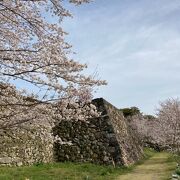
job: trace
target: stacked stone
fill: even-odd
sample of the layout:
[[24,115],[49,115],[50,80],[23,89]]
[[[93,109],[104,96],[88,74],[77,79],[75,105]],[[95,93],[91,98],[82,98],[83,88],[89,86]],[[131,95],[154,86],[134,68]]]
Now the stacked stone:
[[37,163],[43,163],[52,162],[53,160],[53,142],[51,138],[48,138],[49,134],[49,132],[45,131],[45,130],[38,127],[37,129],[35,128],[36,129],[27,130],[23,128],[19,128],[8,130],[1,132],[0,133],[0,165],[6,165],[10,166],[13,165],[18,166],[25,165],[29,165]]
[[[128,165],[133,163],[140,159],[142,155],[142,149],[136,137],[127,124],[126,120],[120,111],[100,97],[92,102],[100,113],[99,117],[89,118],[86,120],[78,120],[74,121],[66,119],[59,121],[53,129],[51,123],[49,125],[43,118],[33,123],[29,123],[25,124],[21,127],[15,128],[12,130],[0,131],[0,165],[15,165],[19,166],[24,165],[30,165],[36,163],[44,163],[56,161],[58,162],[62,161],[85,162],[89,162],[110,165]],[[52,137],[52,130],[54,135]]]
[[[116,149],[118,154],[117,141],[113,138],[115,138],[113,132],[112,126],[107,121],[103,120],[106,119],[105,116],[104,118],[90,119],[89,122],[81,121],[72,122],[68,121],[61,121],[58,125],[54,130],[55,135],[58,135],[63,140],[60,142],[56,142],[54,147],[54,151],[56,156],[56,160],[59,161],[67,161],[90,162],[102,164],[109,164],[113,163],[114,159],[113,159],[111,151],[115,149]],[[69,144],[67,143],[65,142],[69,142]]]
[[74,122],[70,121],[60,121],[54,129],[54,135],[60,137],[61,141],[56,141],[54,148],[55,157],[57,161],[67,161],[86,162],[90,162],[94,163],[103,164],[124,165],[128,165],[135,162],[141,158],[142,154],[142,149],[138,141],[133,134],[127,125],[126,121],[123,116],[121,112],[113,106],[104,100],[105,99],[100,98],[95,100],[92,102],[97,108],[101,113],[101,117],[95,118],[87,119],[87,121],[78,121]]

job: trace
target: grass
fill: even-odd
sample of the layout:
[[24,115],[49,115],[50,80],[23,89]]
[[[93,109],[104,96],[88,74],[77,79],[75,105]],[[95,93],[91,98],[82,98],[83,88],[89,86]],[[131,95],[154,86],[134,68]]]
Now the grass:
[[147,160],[156,154],[155,151],[149,149],[145,149],[145,155],[143,159],[137,163],[128,167],[118,167],[114,168],[111,166],[104,166],[96,165],[88,163],[72,163],[68,162],[64,163],[42,164],[38,164],[33,166],[27,167],[0,167],[0,180],[33,180],[110,180],[117,179],[118,176],[122,174],[126,174],[130,173],[138,166],[145,163]]
[[[180,164],[180,154],[173,154],[169,157],[168,161],[174,161],[178,164]],[[177,166],[176,169],[174,168],[175,169],[174,173],[180,176],[180,166]]]
[[72,163],[66,162],[68,163],[61,163],[47,164],[35,166],[27,167],[0,167],[0,180],[23,180],[27,179],[34,180],[106,180],[113,179],[119,175],[121,173],[129,172],[130,170],[129,168],[125,167],[118,168],[114,168],[111,166],[105,166],[95,165],[86,163],[84,164]]

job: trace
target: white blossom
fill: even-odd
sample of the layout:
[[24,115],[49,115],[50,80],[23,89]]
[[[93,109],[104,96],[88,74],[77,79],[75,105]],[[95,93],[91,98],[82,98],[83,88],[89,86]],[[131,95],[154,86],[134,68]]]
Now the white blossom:
[[[91,111],[85,104],[87,102],[91,102],[93,87],[105,84],[106,82],[94,78],[94,76],[85,76],[82,71],[88,66],[69,58],[69,54],[71,53],[71,45],[64,41],[65,36],[67,33],[62,29],[61,24],[64,17],[72,16],[70,12],[63,7],[63,0],[5,0],[0,2],[0,35],[1,33],[0,42],[0,123],[1,129],[9,128],[17,126],[21,124],[35,120],[38,121],[43,121],[43,119],[37,119],[41,114],[47,119],[53,121],[53,118],[58,119],[68,118],[72,120],[79,119],[85,120],[89,115],[87,114],[96,112],[93,106]],[[22,86],[23,91],[19,91],[9,83],[20,82],[26,85]],[[90,0],[70,0],[69,2],[77,5],[88,2]],[[28,84],[37,89],[36,94],[32,94]],[[47,21],[50,16],[53,20],[53,16],[58,22],[55,23]],[[66,108],[73,103],[74,103],[75,108]],[[76,102],[80,102],[83,104],[76,104]],[[88,111],[84,110],[87,107]],[[83,108],[80,110],[76,109]]]

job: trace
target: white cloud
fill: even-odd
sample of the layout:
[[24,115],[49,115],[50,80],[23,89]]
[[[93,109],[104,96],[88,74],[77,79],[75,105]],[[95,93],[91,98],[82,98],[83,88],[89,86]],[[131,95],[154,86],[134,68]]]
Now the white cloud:
[[75,45],[75,49],[78,53],[76,57],[84,62],[88,62],[89,66],[88,72],[93,72],[97,64],[100,77],[109,80],[109,85],[99,89],[97,96],[102,96],[118,107],[127,106],[132,106],[136,105],[142,108],[143,112],[152,113],[159,100],[173,96],[180,96],[180,69],[180,30],[180,25],[179,21],[180,15],[180,1],[176,0],[172,1],[166,0],[153,1],[145,0],[134,1],[130,0],[121,1],[117,0],[112,1],[104,0],[103,4],[99,1],[93,3],[73,10],[76,17],[71,20],[65,21],[64,26],[70,33],[68,40]]

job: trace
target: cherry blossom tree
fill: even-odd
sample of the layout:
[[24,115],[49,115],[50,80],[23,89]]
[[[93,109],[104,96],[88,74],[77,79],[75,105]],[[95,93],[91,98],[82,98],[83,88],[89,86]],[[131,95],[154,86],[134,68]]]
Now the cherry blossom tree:
[[[129,124],[135,131],[140,140],[142,141],[143,145],[147,145],[156,149],[157,150],[163,150],[161,149],[169,150],[174,153],[175,157],[180,157],[180,105],[180,101],[177,97],[176,99],[171,98],[166,100],[162,102],[160,102],[159,107],[157,111],[156,117],[150,116],[143,116],[142,114],[138,114],[133,116],[128,119]],[[180,158],[175,158],[178,159]]]
[[[36,117],[35,109],[39,108],[43,111],[49,109],[52,104],[64,104],[63,101],[68,101],[72,103],[79,101],[83,101],[86,102],[91,99],[93,87],[105,84],[107,83],[96,78],[92,75],[88,76],[83,75],[83,70],[88,67],[86,64],[82,64],[70,58],[71,53],[71,46],[64,40],[67,33],[61,28],[61,23],[65,17],[72,17],[71,13],[63,7],[63,0],[4,0],[6,1],[0,1],[0,77],[1,91],[0,96],[1,100],[0,105],[0,119],[2,124],[6,118],[6,122],[2,127],[9,127],[12,125],[17,124],[16,120],[18,119],[18,123],[26,121]],[[12,82],[19,83],[25,82],[26,85],[22,87],[24,92],[18,91],[12,86]],[[72,3],[76,5],[89,2],[89,0],[69,0],[69,3]],[[36,89],[37,94],[29,94],[32,92],[27,88],[29,83],[32,88]],[[49,17],[51,17],[54,21],[50,22]]]
[[176,99],[170,98],[172,99],[168,99],[163,102],[160,103],[160,106],[157,111],[158,120],[160,129],[164,136],[165,137],[164,140],[165,145],[169,145],[171,149],[172,152],[180,152],[180,101],[177,97]]
[[[12,80],[20,80],[34,85],[40,90],[44,92],[42,98],[44,100],[55,100],[61,98],[72,98],[79,97],[79,94],[82,94],[81,89],[87,89],[95,85],[100,85],[105,83],[104,81],[96,80],[91,76],[84,76],[82,73],[83,69],[87,67],[86,64],[81,64],[67,57],[70,52],[70,45],[64,41],[64,35],[66,34],[61,27],[61,23],[64,17],[71,16],[70,12],[63,8],[61,0],[26,0],[28,1],[20,0],[8,0],[0,2],[0,20],[1,18],[0,29],[1,36],[0,43],[0,81],[5,82],[9,82]],[[56,16],[58,19],[58,23],[49,23],[47,18],[43,16],[44,11],[49,16]],[[86,0],[71,0],[70,3],[80,4],[84,2],[89,2]],[[50,93],[52,97],[48,97]]]
[[147,146],[159,151],[163,149],[166,145],[165,143],[166,137],[164,133],[162,132],[164,131],[161,126],[161,124],[158,119],[158,118],[151,115],[148,115],[138,114],[127,118],[130,126],[135,132],[141,142],[143,146]]

